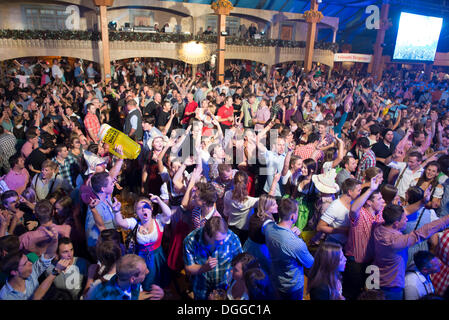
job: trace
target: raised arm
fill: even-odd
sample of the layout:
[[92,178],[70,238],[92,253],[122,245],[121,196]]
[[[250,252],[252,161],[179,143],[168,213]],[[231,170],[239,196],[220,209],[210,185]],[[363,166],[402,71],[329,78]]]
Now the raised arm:
[[[114,165],[109,171],[109,175],[111,178],[112,179],[116,179],[116,178],[119,174],[124,161],[123,159],[119,158],[117,158],[117,160]],[[123,146],[119,145],[115,145],[114,150],[117,154],[122,155],[123,155]]]
[[168,223],[169,223],[172,213],[172,211],[168,205],[158,196],[151,194],[149,194],[150,198],[151,201],[158,204],[162,211],[163,222],[167,224]]
[[337,158],[333,161],[332,166],[332,168],[334,168],[338,166],[343,159],[346,153],[345,146],[344,142],[339,138],[336,136],[334,136],[338,144],[338,149]]
[[381,174],[379,174],[372,179],[371,178],[370,188],[364,193],[355,200],[351,206],[350,213],[349,215],[352,220],[358,220],[360,210],[366,202],[373,192],[377,190],[383,179]]
[[114,197],[114,202],[112,205],[113,210],[114,214],[114,218],[116,225],[117,225],[123,229],[127,230],[128,228],[128,224],[126,220],[123,217],[121,213],[121,203],[118,201],[116,197]]

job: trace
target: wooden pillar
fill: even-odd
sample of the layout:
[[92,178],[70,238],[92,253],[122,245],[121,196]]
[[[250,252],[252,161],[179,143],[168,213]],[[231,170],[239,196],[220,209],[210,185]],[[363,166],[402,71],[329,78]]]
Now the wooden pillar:
[[102,61],[101,66],[102,80],[107,84],[111,79],[110,51],[109,42],[108,22],[107,15],[107,6],[113,6],[113,0],[94,0],[95,4],[99,6],[100,12],[100,21],[102,40]]
[[318,10],[318,4],[316,0],[311,0],[311,7],[310,11],[305,12],[306,21],[308,24],[308,29],[306,41],[305,58],[305,71],[310,72],[312,68],[313,55],[314,51],[314,47],[317,31],[317,24],[321,19],[320,14]]
[[384,43],[386,30],[391,26],[389,22],[388,23],[389,3],[384,2],[381,8],[381,16],[380,27],[377,32],[377,36],[376,41],[374,47],[373,68],[372,68],[374,75],[375,80],[381,81],[383,69],[383,63],[382,59],[383,49],[382,44]]
[[428,80],[429,79],[430,81],[432,73],[433,63],[426,63],[424,68],[425,74]]
[[218,34],[217,41],[217,76],[217,80],[221,82],[222,83],[224,83],[225,63],[225,49],[226,51],[225,45],[226,47],[225,41],[226,37],[221,34],[226,31],[226,15],[224,14],[218,14],[218,26],[217,30]]
[[333,29],[333,38],[332,43],[335,43],[336,41],[337,33],[337,29]]

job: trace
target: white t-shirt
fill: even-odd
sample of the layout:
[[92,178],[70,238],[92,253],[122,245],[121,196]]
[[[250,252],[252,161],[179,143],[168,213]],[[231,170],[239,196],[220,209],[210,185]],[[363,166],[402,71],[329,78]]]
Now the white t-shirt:
[[432,282],[427,278],[419,271],[408,272],[405,276],[404,297],[405,300],[417,300],[426,295],[431,294],[435,292]]
[[54,79],[58,78],[62,79],[63,75],[63,74],[59,66],[57,65],[53,65],[52,68],[52,75]]
[[[344,205],[340,199],[337,199],[332,202],[324,213],[321,217],[321,221],[322,220],[327,223],[330,227],[334,228],[343,227],[349,227],[350,225],[349,213],[349,209]],[[339,234],[332,234],[328,235],[328,240],[333,240],[338,242],[343,245],[345,245],[347,241],[347,234],[337,233]]]
[[224,210],[223,214],[228,218],[228,222],[229,226],[233,226],[240,230],[248,230],[250,216],[254,213],[254,209],[258,204],[258,198],[248,196],[244,202],[239,202],[232,199],[232,190],[230,190],[225,193],[224,198]]

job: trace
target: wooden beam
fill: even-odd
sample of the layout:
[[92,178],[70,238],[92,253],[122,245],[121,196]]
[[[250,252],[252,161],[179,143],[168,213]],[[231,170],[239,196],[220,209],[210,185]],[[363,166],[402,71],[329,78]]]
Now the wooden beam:
[[[306,43],[305,55],[304,64],[305,72],[307,73],[311,71],[313,58],[315,39],[316,39],[317,23],[314,21],[307,21],[308,25],[308,30],[307,34]],[[316,0],[311,0],[311,6],[310,11],[318,11],[318,4]]]
[[102,80],[107,84],[111,79],[111,71],[110,58],[109,35],[108,29],[107,8],[103,4],[100,8],[100,20],[102,39],[102,69],[101,67],[102,73]]
[[218,35],[217,40],[217,80],[221,82],[222,83],[224,83],[225,63],[225,36],[222,36],[222,32],[226,32],[226,15],[222,14],[218,14],[218,25],[217,31]]

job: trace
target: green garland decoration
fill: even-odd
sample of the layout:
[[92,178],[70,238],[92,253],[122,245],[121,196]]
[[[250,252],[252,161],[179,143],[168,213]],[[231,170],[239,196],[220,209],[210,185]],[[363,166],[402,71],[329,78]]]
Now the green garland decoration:
[[[27,40],[35,39],[48,40],[76,40],[97,41],[101,40],[101,33],[94,31],[82,31],[60,30],[56,31],[50,30],[0,30],[0,39]],[[193,35],[173,33],[153,33],[131,32],[125,32],[109,31],[109,41],[126,41],[147,42],[162,43],[160,42],[177,43],[182,43],[192,41],[199,41],[205,43],[217,43],[217,35]],[[226,39],[226,44],[231,45],[261,47],[303,48],[307,47],[305,41],[293,41],[274,39],[250,39],[228,36]],[[336,54],[339,49],[338,43],[332,43],[319,41],[315,43],[315,49],[329,50]]]

